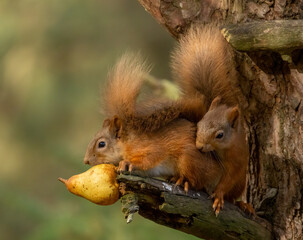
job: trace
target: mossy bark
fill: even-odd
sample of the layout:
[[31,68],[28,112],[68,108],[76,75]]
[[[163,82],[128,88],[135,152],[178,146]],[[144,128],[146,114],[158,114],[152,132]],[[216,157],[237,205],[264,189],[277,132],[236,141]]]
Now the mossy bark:
[[122,207],[122,211],[126,214],[127,222],[131,219],[133,214],[138,211],[143,216],[157,223],[162,224],[204,239],[224,239],[228,240],[245,239],[262,239],[264,240],[271,239],[271,226],[265,221],[257,217],[248,216],[233,204],[226,202],[223,211],[216,217],[212,208],[212,201],[206,193],[190,191],[186,194],[180,187],[176,187],[169,183],[154,179],[140,177],[127,175],[119,175],[118,180],[123,187]]
[[290,53],[296,49],[303,49],[303,20],[276,20],[272,21],[266,21],[262,22],[258,21],[248,22],[250,23],[234,24],[226,25],[222,28],[222,32],[227,41],[237,50],[242,51],[250,52],[257,51],[271,51],[278,52],[283,54]]

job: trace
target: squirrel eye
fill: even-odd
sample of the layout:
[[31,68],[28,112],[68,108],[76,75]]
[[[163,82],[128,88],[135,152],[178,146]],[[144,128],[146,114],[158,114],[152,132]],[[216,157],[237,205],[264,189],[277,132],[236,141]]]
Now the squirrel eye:
[[216,138],[219,139],[221,139],[224,135],[222,132],[218,134],[217,134]]
[[100,148],[104,148],[106,145],[107,144],[103,141],[101,141],[100,143],[99,141],[98,147]]

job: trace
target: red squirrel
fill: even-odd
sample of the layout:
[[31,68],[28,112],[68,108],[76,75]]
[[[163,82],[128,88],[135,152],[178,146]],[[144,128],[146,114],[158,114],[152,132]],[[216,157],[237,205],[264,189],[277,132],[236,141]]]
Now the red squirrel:
[[[240,197],[245,188],[245,178],[248,161],[248,152],[242,120],[236,97],[239,89],[235,86],[236,75],[233,63],[232,52],[219,30],[213,26],[194,26],[181,38],[172,58],[172,67],[184,96],[177,101],[167,102],[156,102],[147,105],[136,103],[143,77],[147,71],[145,66],[137,57],[124,55],[109,75],[109,82],[104,95],[105,111],[107,118],[104,122],[102,129],[95,135],[87,149],[84,162],[91,165],[103,163],[112,163],[119,166],[118,171],[127,170],[131,171],[138,170],[149,176],[171,177],[176,179],[176,184],[183,184],[186,191],[191,187],[197,190],[204,189],[213,194],[214,200],[213,207],[217,215],[223,206],[224,200],[234,201]],[[211,137],[218,140],[223,137],[229,145],[210,143]],[[217,131],[208,135],[215,127],[219,127]],[[249,207],[251,205],[242,204],[242,208]],[[198,121],[198,130],[195,128]]]
[[[196,147],[203,152],[213,152],[219,162],[222,166],[223,172],[212,196],[214,199],[213,207],[217,215],[223,207],[224,199],[235,201],[241,196],[245,189],[246,185],[246,171],[248,166],[249,154],[245,131],[243,124],[243,119],[237,98],[239,93],[239,89],[236,85],[237,80],[236,75],[236,69],[233,60],[233,51],[222,35],[218,27],[211,25],[202,26],[197,25],[190,28],[190,30],[180,39],[179,43],[172,56],[172,67],[174,75],[182,90],[184,97],[202,94],[205,98],[203,112],[205,108],[208,110],[197,125],[197,130]],[[255,213],[251,205],[241,202],[239,205],[251,213]]]
[[104,97],[104,110],[107,117],[101,130],[97,133],[88,146],[84,160],[86,164],[94,165],[104,163],[110,163],[118,165],[118,171],[137,171],[141,174],[153,177],[162,177],[174,179],[177,186],[183,183],[185,192],[190,188],[198,190],[204,189],[211,193],[217,184],[223,171],[219,164],[210,153],[202,153],[195,147],[196,135],[196,123],[206,111],[203,97],[199,95],[193,98],[162,102],[154,101],[154,103],[142,104],[136,102],[142,83],[143,78],[147,71],[146,65],[137,56],[128,54],[123,56],[110,73]]

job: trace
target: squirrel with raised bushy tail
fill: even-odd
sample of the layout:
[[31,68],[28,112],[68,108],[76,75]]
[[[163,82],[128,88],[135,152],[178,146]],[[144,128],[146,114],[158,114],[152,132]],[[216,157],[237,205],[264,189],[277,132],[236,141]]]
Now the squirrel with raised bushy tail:
[[[213,207],[217,214],[223,206],[225,198],[231,201],[237,200],[245,190],[246,184],[246,173],[248,165],[249,153],[245,130],[243,123],[244,120],[240,110],[237,97],[239,94],[239,89],[236,85],[237,81],[235,65],[233,59],[233,51],[226,41],[217,27],[210,25],[205,27],[197,26],[192,27],[185,36],[180,39],[179,44],[173,53],[172,62],[172,66],[175,77],[182,89],[184,97],[202,95],[205,97],[204,106],[208,110],[197,125],[197,130],[196,147],[203,152],[212,152],[222,166],[224,170],[219,182],[212,195],[214,199]],[[250,213],[254,213],[252,206],[241,201],[239,202],[240,208],[246,208]]]
[[[224,200],[234,201],[240,197],[245,188],[246,180],[246,170],[248,163],[248,149],[241,115],[236,98],[237,88],[233,87],[236,76],[231,50],[218,29],[213,26],[193,26],[180,41],[173,54],[172,65],[176,77],[184,96],[176,101],[157,101],[138,103],[136,102],[144,76],[148,71],[145,64],[135,55],[124,55],[109,75],[109,80],[104,97],[104,110],[107,116],[102,128],[91,141],[87,149],[84,162],[91,165],[106,163],[112,163],[118,166],[118,171],[138,171],[144,175],[170,178],[174,180],[177,185],[183,184],[186,192],[190,188],[197,190],[204,189],[214,197],[213,207],[217,215],[223,206]],[[241,202],[241,207],[251,207]]]

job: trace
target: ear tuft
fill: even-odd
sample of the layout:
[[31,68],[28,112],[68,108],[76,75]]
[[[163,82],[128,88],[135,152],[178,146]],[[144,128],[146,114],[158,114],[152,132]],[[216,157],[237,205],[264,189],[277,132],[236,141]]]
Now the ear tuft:
[[112,121],[112,132],[116,138],[120,138],[121,137],[122,129],[122,123],[121,119],[117,116],[114,116],[113,120]]
[[103,123],[103,126],[102,127],[104,128],[109,126],[111,122],[110,119],[105,119]]
[[211,104],[209,108],[209,111],[214,109],[220,105],[221,101],[221,97],[217,96],[216,99],[215,97]]
[[229,113],[228,112],[227,119],[232,128],[236,128],[238,124],[239,120],[239,117],[240,115],[238,106],[234,107],[232,109]]

